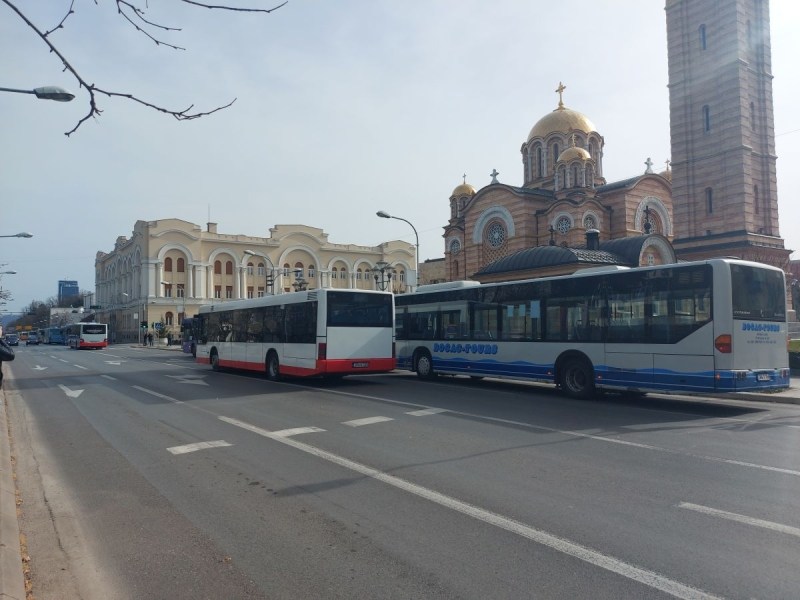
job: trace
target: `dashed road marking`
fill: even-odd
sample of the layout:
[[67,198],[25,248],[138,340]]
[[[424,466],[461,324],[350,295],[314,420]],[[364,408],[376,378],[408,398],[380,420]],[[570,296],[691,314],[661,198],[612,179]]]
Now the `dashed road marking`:
[[232,445],[224,440],[215,440],[217,441],[200,442],[167,448],[167,450],[174,455],[184,454],[204,449],[223,447],[228,447]]
[[348,421],[341,423],[344,425],[352,427],[359,427],[383,422],[392,421],[392,418],[380,416],[376,416]]
[[800,528],[794,527],[730,512],[690,503],[684,502],[680,502],[678,507],[717,517],[726,519],[745,524],[763,528],[798,537],[800,537]]

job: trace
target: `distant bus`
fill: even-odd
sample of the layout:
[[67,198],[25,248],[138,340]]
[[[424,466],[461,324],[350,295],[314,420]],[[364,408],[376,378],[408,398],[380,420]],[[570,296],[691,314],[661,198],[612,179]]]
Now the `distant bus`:
[[731,392],[788,388],[789,382],[785,274],[779,269],[758,263],[727,259],[711,260],[613,271],[583,270],[571,275],[483,285],[436,284],[396,298],[397,366],[427,378],[440,374],[499,377],[556,383],[570,397],[588,397],[601,389],[646,392]]
[[276,380],[283,376],[343,376],[349,374],[384,373],[394,369],[393,319],[394,297],[392,293],[375,291],[318,289],[243,300],[219,303],[200,308],[200,332],[197,342],[197,362],[211,364],[215,370],[225,367],[265,372],[269,379]]
[[108,329],[107,324],[101,323],[75,323],[66,327],[66,342],[69,347],[73,349],[89,349],[106,348],[108,345]]
[[64,345],[65,339],[64,334],[62,328],[58,327],[51,327],[43,330],[42,335],[42,342],[46,344],[55,344]]

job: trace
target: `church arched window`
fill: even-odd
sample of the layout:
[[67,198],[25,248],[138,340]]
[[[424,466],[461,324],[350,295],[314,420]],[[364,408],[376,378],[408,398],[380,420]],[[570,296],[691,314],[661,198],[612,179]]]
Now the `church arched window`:
[[553,151],[553,164],[556,164],[559,154],[559,147],[558,143],[556,143],[552,145]]
[[711,127],[710,114],[710,106],[705,104],[702,108],[703,124],[703,128],[705,132],[710,132]]
[[713,214],[713,192],[712,188],[708,187],[709,188],[705,188],[705,194],[707,214]]
[[543,154],[541,146],[536,147],[536,171],[537,169],[536,176],[539,177],[544,177],[544,169]]
[[579,187],[580,183],[579,178],[579,170],[577,165],[573,165],[572,170],[572,187]]
[[754,211],[757,215],[759,213],[760,209],[759,204],[760,206],[759,191],[758,185],[754,185],[753,187],[754,201]]
[[707,50],[706,25],[702,23],[699,28],[699,38],[700,46],[701,50]]

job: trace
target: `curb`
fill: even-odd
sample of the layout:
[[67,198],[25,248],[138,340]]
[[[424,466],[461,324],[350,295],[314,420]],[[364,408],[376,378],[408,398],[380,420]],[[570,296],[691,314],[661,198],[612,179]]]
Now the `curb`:
[[0,388],[0,598],[25,599],[25,588],[22,565],[19,524],[16,503],[16,488],[13,476],[10,443],[6,407],[6,398],[4,392]]

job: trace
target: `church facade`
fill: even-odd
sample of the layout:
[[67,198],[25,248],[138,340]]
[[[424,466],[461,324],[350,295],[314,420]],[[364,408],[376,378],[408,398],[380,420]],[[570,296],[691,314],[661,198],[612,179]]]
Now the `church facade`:
[[[670,172],[654,173],[650,159],[643,173],[621,181],[607,182],[603,174],[604,137],[586,115],[565,105],[563,101],[565,86],[558,84],[558,106],[534,124],[520,150],[522,166],[522,186],[500,183],[495,172],[491,183],[478,191],[465,181],[454,189],[450,197],[450,219],[444,229],[445,249],[445,276],[448,280],[469,279],[491,281],[568,273],[584,267],[611,264],[634,266],[675,262],[671,241],[674,235]],[[623,255],[611,251],[610,241],[638,237],[637,243],[625,245],[629,252]]]

